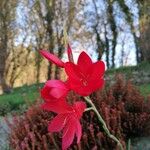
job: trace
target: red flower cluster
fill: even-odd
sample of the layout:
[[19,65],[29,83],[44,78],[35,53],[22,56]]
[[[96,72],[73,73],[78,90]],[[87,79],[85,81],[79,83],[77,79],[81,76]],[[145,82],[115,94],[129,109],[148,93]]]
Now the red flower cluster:
[[47,59],[60,67],[64,68],[68,77],[67,82],[63,82],[59,80],[51,80],[47,81],[45,85],[41,91],[41,96],[45,101],[45,102],[42,106],[43,109],[57,113],[57,116],[49,123],[49,127],[48,128],[49,132],[58,132],[62,130],[63,130],[62,147],[63,150],[67,149],[71,144],[73,141],[75,134],[77,137],[77,143],[79,143],[81,138],[82,131],[81,129],[81,125],[79,121],[86,107],[86,106],[85,102],[76,102],[72,105],[69,105],[66,100],[66,97],[69,91],[72,90],[78,94],[82,96],[87,96],[98,89],[102,88],[103,84],[104,86],[104,82],[103,75],[105,70],[105,66],[103,62],[99,61],[95,63],[93,63],[90,57],[84,52],[80,54],[76,65],[73,60],[73,58],[72,51],[69,45],[68,46],[68,50],[67,50],[69,62],[63,63],[59,58],[52,54],[44,50],[41,50],[40,53]]

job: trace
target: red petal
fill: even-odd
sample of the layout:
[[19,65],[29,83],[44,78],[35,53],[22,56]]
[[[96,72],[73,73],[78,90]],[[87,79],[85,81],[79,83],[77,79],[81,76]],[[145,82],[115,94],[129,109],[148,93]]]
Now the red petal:
[[68,84],[70,85],[70,89],[71,89],[77,93],[78,94],[82,96],[88,96],[91,92],[91,88],[88,86],[84,86],[80,80],[70,79],[68,79]]
[[61,88],[64,89],[68,89],[65,83],[60,80],[48,80],[45,85],[51,87]]
[[87,96],[92,93],[91,87],[89,85],[87,86],[83,86],[80,81],[78,84],[77,82],[73,82],[73,80],[71,80],[70,83],[70,88],[80,95],[83,96]]
[[52,88],[49,93],[51,96],[57,99],[59,99],[66,96],[67,95],[67,91],[63,89],[53,88]]
[[50,80],[48,81],[47,81],[44,87],[41,91],[41,96],[44,100],[49,101],[65,97],[67,94],[69,90],[69,89],[65,83],[59,80]]
[[91,74],[90,78],[94,78],[92,79],[96,78],[100,78],[104,75],[105,69],[105,65],[103,61],[99,61],[93,64],[93,70]]
[[63,132],[62,145],[62,150],[66,150],[72,143],[75,135],[76,127],[76,122],[74,121],[77,121],[73,118],[71,118],[67,123],[65,127],[64,128]]
[[82,129],[81,125],[79,121],[77,121],[76,124],[77,124],[76,129],[77,143],[79,143],[82,135]]
[[73,106],[73,107],[75,110],[77,114],[78,118],[79,119],[80,119],[86,107],[86,103],[85,102],[77,101],[79,102],[75,102]]
[[40,93],[42,98],[46,101],[51,101],[52,100],[53,102],[54,99],[55,98],[51,97],[49,93],[50,89],[49,87],[45,86],[41,89]]
[[82,96],[88,96],[89,95],[98,89],[102,88],[102,87],[104,84],[104,80],[100,78],[96,80],[93,80],[89,81],[87,86],[86,86],[75,84],[75,82],[71,82],[71,86],[70,84],[71,89],[75,91],[77,93]]
[[68,58],[69,62],[70,62],[74,63],[73,54],[72,55],[72,50],[69,44],[68,43],[67,55],[68,53]]
[[45,50],[40,50],[40,54],[50,61],[59,66],[60,67],[64,67],[64,62],[63,62],[56,56],[52,54]]
[[58,115],[49,123],[48,130],[50,132],[57,132],[61,131],[64,127],[66,123],[68,116],[69,115],[64,114],[60,114]]
[[48,102],[41,105],[41,108],[45,110],[54,112],[59,114],[62,113],[68,113],[72,112],[72,106],[68,105],[66,101],[64,99],[60,99],[52,102]]
[[66,64],[65,62],[65,70],[67,74],[69,77],[70,78],[77,79],[75,80],[80,80],[79,71],[78,66],[76,65],[71,62],[67,62]]
[[101,78],[97,79],[96,81],[96,79],[92,81],[91,80],[90,86],[92,90],[92,92],[97,91],[95,90],[101,89],[104,85],[105,82],[104,79],[99,79]]
[[90,69],[92,65],[92,61],[90,57],[84,52],[83,52],[79,55],[78,62],[77,63],[81,71],[86,75],[86,73],[87,73],[92,70],[90,70]]
[[87,86],[84,86],[82,82],[79,80],[69,79],[68,81],[70,84],[70,89],[71,89],[77,93],[82,96],[89,96],[87,95],[91,94],[91,89],[89,85],[89,82]]
[[71,90],[72,89],[78,88],[82,86],[82,82],[77,78],[78,79],[74,79],[70,77],[70,79],[69,77],[67,81],[70,86]]

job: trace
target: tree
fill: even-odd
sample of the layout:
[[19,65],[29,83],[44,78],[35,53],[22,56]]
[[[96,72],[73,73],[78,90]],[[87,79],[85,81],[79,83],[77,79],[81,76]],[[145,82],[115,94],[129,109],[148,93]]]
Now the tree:
[[5,1],[6,0],[1,0],[0,10],[0,86],[1,86],[3,91],[8,93],[9,89],[6,82],[5,77],[6,62],[9,52],[9,42],[11,38],[12,33],[12,29],[14,25],[14,21],[16,14],[15,10],[16,8],[17,2],[16,0],[12,1],[11,0]]
[[[113,5],[113,1],[111,0],[107,0],[108,5],[107,8],[107,15],[108,23],[110,24],[110,28],[112,33],[112,60],[111,58],[112,64],[112,68],[116,67],[115,66],[115,55],[116,51],[117,39],[118,34],[117,27],[114,15],[113,12],[114,14]],[[109,49],[108,50],[109,52]]]
[[[133,15],[130,10],[128,6],[126,5],[125,0],[115,0],[113,1],[117,1],[122,11],[123,13],[124,11],[125,16],[125,20],[126,20],[130,27],[131,32],[133,36],[135,46],[136,50],[136,59],[137,63],[140,63],[142,58],[141,57],[141,53],[142,53],[140,48],[139,45],[139,39],[137,35],[136,34],[136,30],[134,26],[134,22]],[[133,0],[132,2],[134,2]]]
[[140,36],[139,41],[140,47],[142,54],[142,60],[147,61],[149,61],[150,63],[150,42],[149,44],[150,38],[150,0],[137,0],[139,11],[139,26]]

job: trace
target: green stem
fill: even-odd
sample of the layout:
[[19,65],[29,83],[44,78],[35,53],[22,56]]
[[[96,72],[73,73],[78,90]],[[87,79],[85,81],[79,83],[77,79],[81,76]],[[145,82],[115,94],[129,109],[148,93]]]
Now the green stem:
[[127,150],[130,150],[131,143],[131,139],[128,139],[127,148]]
[[123,150],[123,147],[119,140],[113,135],[111,134],[107,127],[105,122],[98,111],[93,103],[89,97],[84,97],[87,103],[90,104],[91,107],[89,108],[93,108],[92,109],[96,114],[98,118],[98,119],[102,125],[105,132],[108,136],[109,137],[115,141],[116,141],[120,148],[120,150]]
[[90,108],[86,108],[84,112],[88,111],[93,110],[93,107],[88,107]]

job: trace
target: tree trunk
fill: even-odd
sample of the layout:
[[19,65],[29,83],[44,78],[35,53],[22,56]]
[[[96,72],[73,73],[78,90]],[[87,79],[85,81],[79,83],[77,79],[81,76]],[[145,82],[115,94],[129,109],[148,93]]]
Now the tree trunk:
[[108,40],[107,34],[106,23],[104,27],[105,31],[104,33],[105,37],[105,45],[106,59],[106,63],[108,70],[110,67],[110,62],[109,58],[110,52],[109,54],[110,49],[109,44],[109,38]]
[[[60,79],[60,67],[56,66],[55,71],[55,79]],[[60,58],[61,60],[63,52],[63,48],[64,48],[62,44],[61,44],[58,50],[58,58]]]
[[150,62],[150,0],[144,0],[146,1],[142,1],[141,4],[139,1],[139,14],[140,30],[140,37],[139,41],[141,50],[142,52],[143,61],[147,61]]
[[117,38],[118,35],[117,28],[114,15],[113,12],[114,12],[113,7],[113,1],[109,0],[108,0],[107,15],[108,22],[110,25],[111,30],[113,38],[112,36],[113,40],[112,38],[112,60],[111,58],[112,64],[112,68],[116,67],[115,66],[115,56],[116,52]]
[[37,51],[36,60],[36,65],[37,69],[35,70],[37,70],[36,79],[37,83],[40,83],[40,75],[41,61],[41,57]]
[[7,43],[8,39],[7,34],[7,29],[6,20],[3,19],[5,18],[1,18],[2,20],[2,25],[1,27],[3,31],[1,35],[0,48],[0,85],[2,89],[2,93],[3,92],[7,91],[7,87],[5,79],[5,69],[7,54]]
[[[52,24],[54,19],[55,11],[55,1],[53,0],[48,0],[46,1],[47,11],[46,20],[48,24],[47,26],[47,30],[50,42],[49,45],[49,49],[50,53],[54,53],[54,41],[53,32],[53,28]],[[52,64],[50,63],[48,67],[48,79],[51,79],[52,77]]]
[[10,92],[10,88],[7,86],[5,78],[5,69],[7,54],[7,36],[4,36],[5,40],[2,40],[0,47],[0,86],[2,90],[2,92],[6,92],[6,93]]
[[3,54],[0,50],[0,87],[2,90],[2,92],[5,91],[5,90],[7,86],[6,85],[4,73],[5,71],[5,54]]

